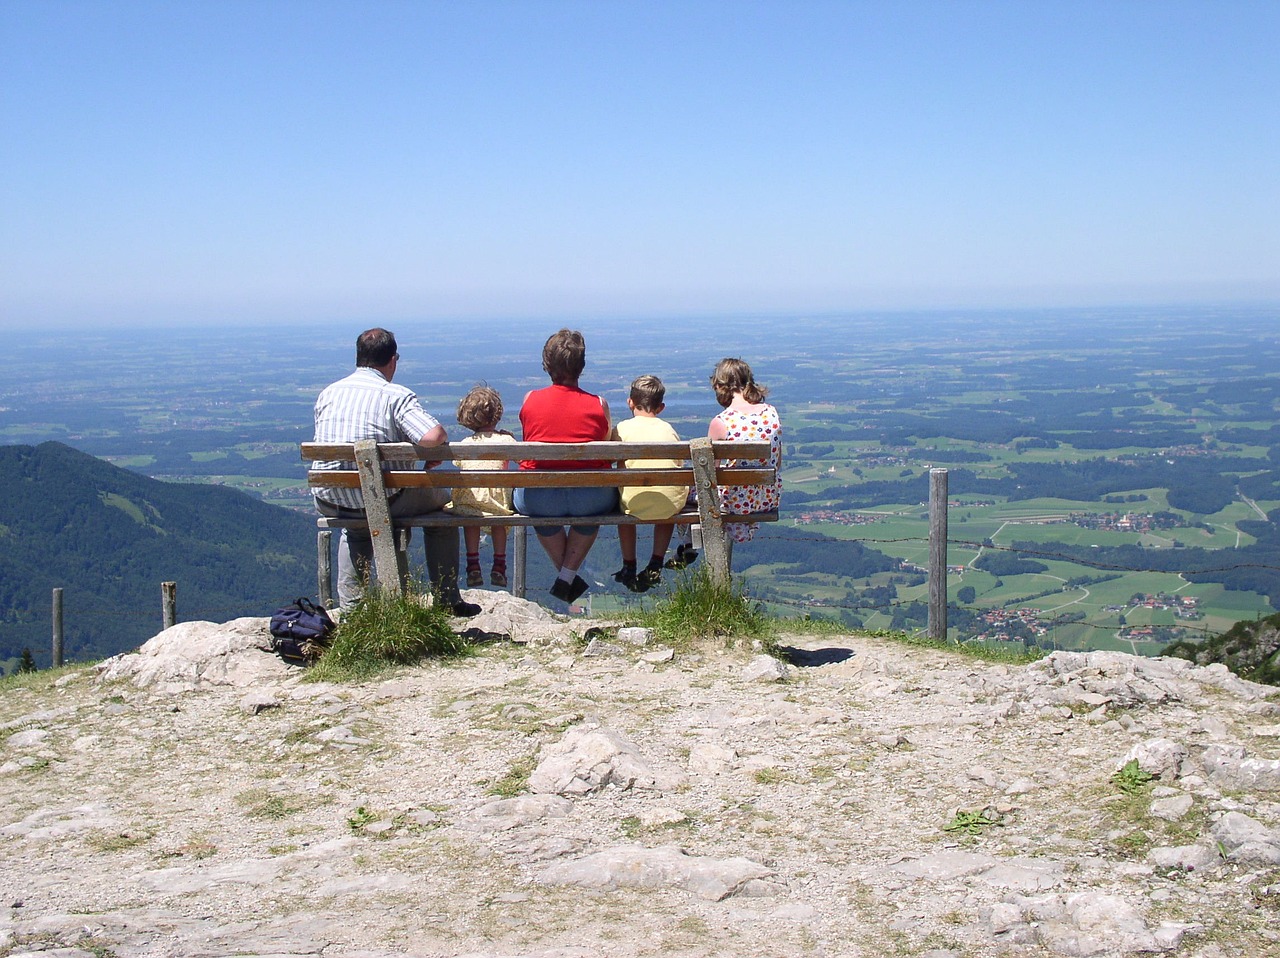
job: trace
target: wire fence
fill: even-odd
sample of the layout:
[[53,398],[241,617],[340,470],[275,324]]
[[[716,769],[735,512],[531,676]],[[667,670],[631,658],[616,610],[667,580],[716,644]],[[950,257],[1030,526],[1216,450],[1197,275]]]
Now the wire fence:
[[[1125,564],[1045,547],[1001,545],[987,540],[947,538],[947,549],[972,550],[976,557],[963,565],[974,570],[973,562],[984,553],[1001,553],[1048,562],[1060,562],[1087,569],[1120,574],[1151,573],[1178,577],[1219,575],[1240,570],[1260,570],[1280,574],[1280,564],[1226,559],[1231,549],[1216,550],[1225,556],[1221,562],[1174,570],[1153,564]],[[892,617],[896,611],[919,613],[927,603],[924,598],[841,601],[829,598],[816,599],[794,595],[789,588],[808,577],[841,576],[838,569],[783,575],[780,583],[759,591],[760,599],[770,605],[812,615],[845,612],[860,616],[878,613]],[[1016,607],[1024,623],[1048,631],[1064,626],[1116,635],[1126,624],[1078,616],[1065,620],[1063,611],[1081,603],[1076,599],[1046,611],[1024,603],[1084,588],[1097,582],[1077,584],[1051,576],[1063,582],[1063,587],[1004,600],[999,605],[956,602],[953,596],[946,602],[949,609],[979,617]],[[203,620],[220,621],[233,616],[268,615],[273,608],[287,606],[297,597],[280,595],[264,610],[259,600],[230,604],[185,606],[178,600],[177,607],[183,621]],[[839,537],[794,534],[782,526],[770,527],[760,538],[801,543],[855,542],[871,548],[912,544],[926,551],[930,540],[921,536],[881,537],[865,536]],[[160,601],[149,608],[126,609],[85,607],[68,600],[64,613],[78,624],[84,621],[154,621],[161,624],[164,610]],[[1182,636],[1193,635],[1208,638],[1219,631],[1190,619],[1181,618],[1163,628],[1176,628]],[[901,563],[892,574],[924,574],[928,571],[905,560],[894,560]],[[30,624],[51,623],[53,614],[32,608],[26,620]],[[948,571],[947,584],[952,588],[957,576]],[[913,626],[904,631],[924,631]]]

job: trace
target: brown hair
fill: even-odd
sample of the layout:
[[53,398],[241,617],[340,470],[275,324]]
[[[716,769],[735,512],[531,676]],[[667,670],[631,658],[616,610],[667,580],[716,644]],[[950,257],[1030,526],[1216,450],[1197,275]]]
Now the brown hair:
[[556,385],[575,385],[585,367],[586,346],[584,338],[578,330],[562,329],[547,339],[543,349],[542,366]]
[[481,382],[471,389],[459,403],[457,411],[457,421],[463,426],[476,432],[483,431],[491,431],[496,428],[502,417],[504,409],[500,395],[496,390]]
[[710,381],[718,402],[723,407],[727,407],[732,403],[735,393],[741,393],[744,400],[750,404],[762,403],[767,395],[767,389],[754,381],[751,368],[745,361],[735,358],[724,358],[716,366]]
[[630,387],[630,399],[636,407],[646,412],[656,413],[663,404],[665,396],[665,386],[658,377],[651,375],[642,375],[634,380]]

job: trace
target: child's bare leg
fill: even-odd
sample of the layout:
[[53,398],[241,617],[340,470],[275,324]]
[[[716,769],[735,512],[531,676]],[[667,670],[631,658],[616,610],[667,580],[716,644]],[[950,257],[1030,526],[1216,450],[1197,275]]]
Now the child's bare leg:
[[481,534],[481,528],[476,526],[463,526],[466,560],[466,583],[469,589],[483,585],[483,577],[481,572],[479,552],[479,545]]
[[490,533],[493,546],[493,562],[490,575],[491,584],[503,587],[507,586],[507,556],[506,556],[508,533],[505,527],[495,526],[490,529]]
[[676,526],[672,524],[659,524],[654,526],[652,556],[660,562],[664,559]]
[[633,525],[618,525],[618,535],[621,552],[624,563],[628,562],[634,565],[637,560],[637,528]]

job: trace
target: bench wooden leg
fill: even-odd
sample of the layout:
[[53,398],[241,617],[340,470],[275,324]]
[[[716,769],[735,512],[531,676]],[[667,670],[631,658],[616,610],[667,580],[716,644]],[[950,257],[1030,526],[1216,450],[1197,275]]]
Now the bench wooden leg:
[[318,596],[321,607],[326,608],[333,608],[334,604],[332,588],[332,553],[331,548],[332,530],[324,529],[317,532],[317,554]]
[[730,579],[730,554],[721,518],[719,494],[715,473],[715,460],[709,438],[702,438],[691,441],[691,462],[695,477],[705,559],[712,583],[718,586],[728,586]]
[[510,591],[513,596],[524,598],[526,594],[526,582],[528,531],[527,527],[518,526],[513,529],[509,548],[511,563]]

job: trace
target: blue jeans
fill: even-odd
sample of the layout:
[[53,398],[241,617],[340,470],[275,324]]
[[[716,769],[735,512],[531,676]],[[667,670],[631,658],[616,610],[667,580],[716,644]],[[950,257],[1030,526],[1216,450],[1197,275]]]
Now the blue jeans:
[[[616,488],[598,487],[532,487],[515,489],[513,498],[514,508],[518,513],[528,516],[591,516],[616,511],[618,507],[618,492]],[[563,529],[559,526],[535,526],[536,534],[544,537],[554,535]],[[581,535],[593,535],[598,526],[574,526],[569,527]]]

